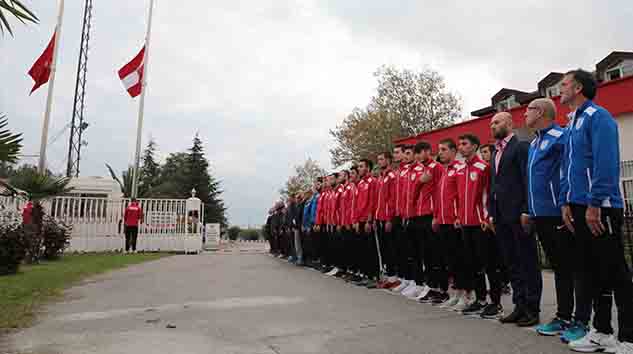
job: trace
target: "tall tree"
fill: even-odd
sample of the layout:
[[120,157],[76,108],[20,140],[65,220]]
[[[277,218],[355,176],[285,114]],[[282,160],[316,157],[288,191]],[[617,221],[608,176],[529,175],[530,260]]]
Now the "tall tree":
[[226,209],[221,198],[222,191],[220,186],[220,182],[215,180],[209,173],[209,163],[204,154],[203,144],[198,134],[194,137],[192,147],[188,150],[187,159],[187,190],[196,189],[197,195],[205,205],[205,222],[212,222],[219,223],[225,226],[227,222],[225,214]]
[[418,134],[447,126],[453,123],[461,114],[461,99],[447,89],[443,78],[438,72],[428,69],[419,72],[387,66],[382,66],[375,73],[378,83],[376,95],[372,97],[366,109],[355,109],[343,122],[330,132],[336,143],[335,147],[330,150],[333,165],[339,166],[352,160],[367,157],[373,157],[384,150],[391,149],[393,140],[402,137]]
[[320,167],[317,161],[308,158],[302,165],[295,166],[295,173],[288,178],[284,187],[279,191],[283,198],[287,198],[290,194],[295,194],[302,191],[306,191],[310,189],[316,179],[321,176],[325,175],[326,171]]
[[17,0],[0,0],[0,34],[4,34],[5,30],[9,32],[12,36],[13,34],[12,29],[8,21],[7,15],[11,15],[19,20],[20,22],[25,23],[26,21],[36,23],[39,21],[35,14],[28,9],[27,7]]
[[143,163],[141,169],[141,175],[140,182],[143,184],[148,196],[153,196],[153,189],[157,186],[159,182],[160,172],[160,165],[155,161],[156,147],[156,143],[154,139],[150,139],[149,143],[143,153]]
[[170,153],[161,168],[157,184],[153,189],[153,196],[161,198],[184,198],[190,195],[187,189],[186,176],[188,172],[187,153],[181,152],[176,153]]

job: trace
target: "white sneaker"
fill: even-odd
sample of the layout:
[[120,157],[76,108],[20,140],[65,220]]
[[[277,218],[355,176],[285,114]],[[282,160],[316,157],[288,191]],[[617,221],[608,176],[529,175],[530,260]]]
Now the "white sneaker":
[[575,341],[571,341],[568,345],[571,350],[579,352],[598,352],[615,353],[618,348],[618,343],[616,339],[613,335],[609,335],[597,332],[593,327],[588,334],[584,337]]
[[337,267],[334,267],[332,270],[324,274],[328,275],[326,276],[331,276],[335,275],[339,271]]
[[464,310],[466,308],[471,305],[474,300],[468,294],[464,294],[464,295],[460,297],[457,303],[451,308],[453,311],[460,312]]
[[402,280],[401,284],[393,289],[391,290],[394,292],[400,292],[405,289],[405,288],[409,286],[410,282],[411,281],[406,280]]
[[413,300],[417,299],[417,298],[422,291],[423,289],[424,288],[420,286],[416,286],[410,291],[405,294],[402,294],[406,297]]
[[453,294],[451,297],[439,306],[441,308],[451,308],[455,306],[458,302],[460,298],[460,296]]
[[617,348],[616,353],[617,354],[633,354],[633,343],[629,342],[620,342]]
[[408,286],[401,291],[400,292],[403,296],[406,293],[408,293],[414,290],[417,285],[415,282],[416,281],[411,281]]

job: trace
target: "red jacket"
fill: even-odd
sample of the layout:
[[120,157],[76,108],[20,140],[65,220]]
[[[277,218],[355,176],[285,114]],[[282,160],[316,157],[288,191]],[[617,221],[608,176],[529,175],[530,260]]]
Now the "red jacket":
[[408,219],[418,216],[417,211],[418,197],[419,199],[422,186],[420,179],[427,169],[424,165],[418,162],[414,162],[410,167],[408,174],[408,178],[406,190],[406,205],[405,210],[402,216],[403,218]]
[[141,208],[138,203],[132,203],[125,209],[124,216],[124,222],[125,226],[138,226],[139,222],[143,222],[143,212]]
[[342,225],[342,216],[343,212],[342,207],[342,197],[345,190],[345,186],[341,184],[336,189],[333,195],[332,204],[333,225]]
[[357,185],[354,215],[354,223],[365,222],[372,220],[375,213],[377,194],[377,182],[376,178],[370,175],[367,175],[359,181]]
[[434,219],[437,224],[446,225],[451,225],[455,223],[457,211],[457,178],[455,166],[459,163],[454,161],[449,164],[444,169],[436,190],[436,201],[434,211]]
[[326,188],[323,188],[320,193],[317,202],[317,207],[315,224],[318,225],[326,225],[325,221],[326,199],[327,192],[330,191]]
[[458,218],[462,225],[470,226],[479,225],[488,218],[487,208],[489,191],[490,169],[489,165],[478,156],[474,156],[470,161],[466,161],[456,165],[457,187],[457,192]]
[[28,201],[24,207],[23,210],[22,214],[23,220],[23,224],[31,224],[32,220],[33,203],[30,201]]
[[340,198],[340,209],[341,225],[348,226],[353,224],[353,198],[355,191],[355,185],[351,182],[344,185],[344,190]]
[[423,163],[425,167],[425,172],[430,173],[432,179],[429,182],[422,184],[417,201],[416,216],[423,216],[432,215],[434,210],[437,206],[437,187],[443,174],[444,170],[443,166],[439,163],[431,159],[429,159]]
[[382,171],[377,183],[377,187],[378,193],[375,219],[381,221],[391,221],[395,215],[396,199],[397,175],[389,166],[386,170]]
[[332,225],[333,223],[333,206],[332,204],[335,191],[333,189],[329,188],[326,193],[324,201],[324,221],[326,225]]
[[396,194],[396,205],[395,216],[399,216],[404,218],[407,207],[406,200],[407,202],[407,188],[409,181],[409,176],[408,176],[411,164],[401,163],[399,168],[397,171]]

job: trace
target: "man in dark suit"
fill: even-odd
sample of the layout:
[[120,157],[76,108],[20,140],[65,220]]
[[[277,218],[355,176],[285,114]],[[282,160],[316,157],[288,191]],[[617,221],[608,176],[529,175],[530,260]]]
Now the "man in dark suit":
[[527,162],[529,146],[528,142],[521,142],[512,132],[512,115],[506,112],[495,114],[491,121],[491,128],[496,141],[496,148],[491,159],[491,199],[489,204],[491,228],[495,231],[504,262],[510,271],[513,294],[514,312],[500,319],[501,323],[515,323],[520,326],[528,327],[539,323],[540,302],[542,287],[542,278],[538,263],[537,243],[535,237],[527,231],[529,220],[527,197]]

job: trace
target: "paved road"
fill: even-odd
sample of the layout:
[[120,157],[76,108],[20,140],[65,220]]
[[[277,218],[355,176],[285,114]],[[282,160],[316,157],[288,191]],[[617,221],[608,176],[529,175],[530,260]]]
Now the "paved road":
[[[227,254],[218,252],[165,258],[94,278],[68,291],[64,301],[49,307],[37,325],[9,338],[12,352],[37,354],[114,353],[243,353],[250,354],[351,353],[570,353],[557,339],[540,337],[532,331],[473,318],[468,318],[427,305],[423,305],[383,291],[358,288],[308,269],[300,269],[265,254],[238,251]],[[550,317],[552,309],[552,288],[548,285],[545,296],[545,319]],[[551,285],[551,277],[547,273],[545,283]]]

